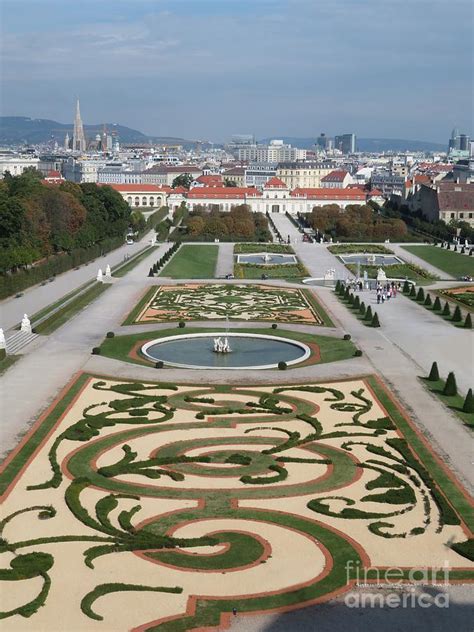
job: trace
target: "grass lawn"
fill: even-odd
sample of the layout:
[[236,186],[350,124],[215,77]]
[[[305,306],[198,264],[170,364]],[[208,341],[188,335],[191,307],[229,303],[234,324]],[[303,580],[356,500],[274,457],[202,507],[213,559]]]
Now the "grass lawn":
[[114,277],[122,277],[124,276],[137,265],[152,253],[155,248],[152,246],[148,246],[125,262],[120,264],[113,269],[112,273]]
[[169,277],[179,279],[193,279],[214,278],[215,269],[218,253],[218,245],[183,245],[171,259],[170,261],[161,272],[159,276]]
[[404,246],[403,248],[414,255],[419,257],[434,266],[458,279],[463,276],[474,276],[474,257],[470,257],[456,252],[429,245],[422,245],[418,246]]
[[[404,279],[406,278],[415,282],[419,285],[427,284],[436,278],[424,270],[412,264],[405,263],[402,264],[386,266],[385,271],[387,275],[387,278]],[[379,268],[377,265],[360,265],[360,271],[362,275],[366,271],[370,279],[376,279]],[[356,264],[345,264],[348,269],[354,274],[356,275],[358,269]]]
[[234,254],[267,252],[272,253],[279,253],[294,254],[294,250],[291,245],[283,244],[269,243],[261,242],[263,243],[257,242],[259,243],[239,243],[235,244],[234,249]]
[[393,255],[393,251],[380,244],[356,244],[338,244],[327,247],[331,253],[336,255],[341,254],[357,254],[361,253],[380,254],[384,254]]
[[50,334],[66,322],[91,303],[112,285],[98,282],[90,288],[65,305],[65,306],[59,309],[39,324],[34,326],[36,333],[46,335]]
[[287,279],[291,281],[298,281],[309,276],[308,272],[303,264],[299,263],[295,265],[276,265],[272,266],[268,265],[248,264],[236,264],[234,266],[234,272],[235,278],[256,279],[262,279],[262,275],[265,275],[269,279]]
[[421,378],[422,383],[433,393],[453,412],[469,427],[474,428],[474,413],[466,413],[462,410],[465,398],[459,394],[455,396],[447,396],[443,395],[443,390],[446,382],[442,379],[435,382],[430,381],[426,378]]
[[[255,333],[296,340],[305,343],[313,343],[319,346],[321,358],[318,363],[325,363],[348,359],[354,356],[355,346],[351,341],[327,336],[315,335],[285,330],[267,328],[257,329],[237,329],[229,330],[233,333]],[[222,331],[223,335],[226,329],[212,328],[187,328],[176,328],[122,336],[116,336],[112,338],[105,338],[101,345],[101,355],[130,363],[150,365],[150,362],[144,359],[141,363],[128,356],[129,352],[137,342],[143,342],[172,335],[214,332]]]

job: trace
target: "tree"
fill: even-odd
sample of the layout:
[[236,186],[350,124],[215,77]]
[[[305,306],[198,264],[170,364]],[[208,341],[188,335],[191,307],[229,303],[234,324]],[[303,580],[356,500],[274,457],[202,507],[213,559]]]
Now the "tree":
[[413,285],[412,283],[409,295],[411,298],[415,298],[416,296],[416,291],[414,283]]
[[432,304],[432,300],[430,295],[429,292],[426,296],[424,303],[424,304],[426,307],[430,307]]
[[465,320],[464,324],[464,328],[471,329],[472,329],[472,320],[471,315],[472,314],[468,313]]
[[237,187],[237,183],[234,181],[228,178],[225,178],[224,181],[224,186],[227,187]]
[[461,322],[462,320],[462,316],[461,311],[459,306],[456,306],[455,310],[453,314],[452,321],[455,322]]
[[454,372],[450,371],[448,375],[443,391],[443,395],[448,396],[453,396],[457,395],[457,387]]
[[380,327],[380,325],[377,313],[374,313],[371,323],[371,326],[374,327]]
[[467,393],[463,406],[463,412],[468,413],[474,413],[474,399],[472,389],[470,388]]
[[405,280],[403,286],[403,293],[408,294],[410,291],[410,285],[408,281],[409,280]]
[[436,382],[439,381],[440,377],[437,362],[433,362],[431,368],[430,373],[428,377],[428,381]]
[[175,177],[172,183],[172,188],[174,189],[179,187],[183,187],[189,190],[190,187],[193,181],[193,177],[191,174],[187,173],[183,173]]
[[420,287],[416,296],[416,300],[417,302],[421,302],[425,300],[424,292],[423,288]]
[[442,315],[445,316],[449,316],[450,314],[450,307],[448,302],[446,300],[443,310]]
[[440,299],[437,295],[436,297],[433,306],[433,310],[436,311],[441,311],[442,308]]

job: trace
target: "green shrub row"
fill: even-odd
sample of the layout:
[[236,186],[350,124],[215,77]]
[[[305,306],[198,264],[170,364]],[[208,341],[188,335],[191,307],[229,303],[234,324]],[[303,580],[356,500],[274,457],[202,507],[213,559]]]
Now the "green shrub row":
[[159,271],[169,260],[176,252],[179,248],[181,244],[181,241],[176,241],[164,254],[161,258],[157,260],[155,264],[150,268],[148,276],[153,278]]

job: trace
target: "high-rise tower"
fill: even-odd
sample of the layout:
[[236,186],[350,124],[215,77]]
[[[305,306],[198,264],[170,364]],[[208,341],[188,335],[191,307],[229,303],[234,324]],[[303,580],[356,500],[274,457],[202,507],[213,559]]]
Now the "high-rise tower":
[[80,113],[79,99],[77,99],[75,120],[74,123],[73,139],[73,143],[72,147],[73,151],[77,151],[84,152],[86,149],[86,140],[84,132],[83,125]]

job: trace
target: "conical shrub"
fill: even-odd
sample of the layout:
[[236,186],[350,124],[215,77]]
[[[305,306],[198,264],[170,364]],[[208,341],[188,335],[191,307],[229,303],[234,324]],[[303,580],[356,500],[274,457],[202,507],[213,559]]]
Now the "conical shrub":
[[433,362],[431,368],[428,378],[429,381],[433,381],[434,382],[439,381],[440,377],[437,362]]
[[359,308],[359,313],[363,316],[365,315],[366,309],[365,302],[362,301]]
[[406,279],[403,286],[403,293],[408,294],[410,291],[410,285]]
[[455,322],[461,322],[462,320],[462,316],[461,311],[459,306],[456,306],[455,310],[453,314],[452,321]]
[[445,316],[449,316],[450,314],[450,307],[448,302],[446,300],[443,310],[442,315]]
[[360,297],[357,295],[355,298],[353,306],[355,310],[360,308]]
[[449,372],[443,391],[443,395],[448,396],[453,396],[457,395],[457,387],[454,372]]
[[366,311],[365,316],[365,320],[370,321],[372,321],[373,316],[371,306],[369,305]]
[[472,329],[472,322],[471,313],[468,313],[465,320],[464,324],[464,328],[471,329]]
[[341,285],[341,284],[340,280],[337,280],[335,288],[335,291],[338,293],[340,289]]
[[348,298],[349,305],[353,305],[354,303],[355,297],[354,299],[354,294],[350,293],[352,294],[349,294],[349,300]]
[[416,296],[416,300],[419,302],[420,302],[424,301],[425,297],[423,288],[420,287]]
[[349,287],[346,287],[344,294],[344,298],[349,301],[350,291]]
[[432,300],[430,294],[427,294],[425,299],[424,304],[426,307],[430,307],[432,304]]
[[150,268],[148,275],[148,277],[153,277],[154,275],[153,268]]
[[416,291],[414,283],[413,285],[412,283],[409,295],[410,297],[415,298],[416,296]]
[[442,308],[440,298],[437,296],[435,299],[433,306],[433,310],[436,311],[441,311]]
[[474,399],[472,389],[469,389],[466,396],[463,406],[463,412],[468,413],[474,413]]
[[377,313],[374,313],[371,323],[371,326],[374,327],[380,327],[380,325]]

